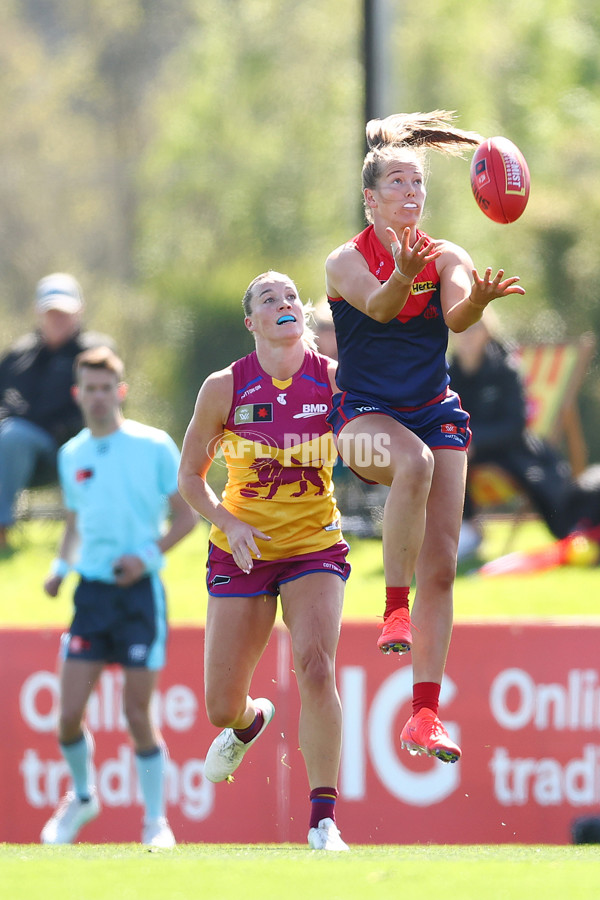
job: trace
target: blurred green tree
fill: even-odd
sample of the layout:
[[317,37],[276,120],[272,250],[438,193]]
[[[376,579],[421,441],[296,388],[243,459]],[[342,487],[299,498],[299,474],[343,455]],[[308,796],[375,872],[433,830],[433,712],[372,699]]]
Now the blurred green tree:
[[[1,344],[23,330],[23,309],[39,276],[60,268],[79,276],[88,298],[88,323],[114,334],[125,356],[132,385],[132,411],[182,435],[197,388],[207,374],[250,349],[239,304],[244,289],[254,274],[271,267],[289,272],[305,297],[318,301],[324,292],[323,265],[328,251],[362,227],[360,181],[363,140],[362,2],[297,3],[291,0],[115,0],[5,0],[0,38],[0,236]],[[487,135],[504,134],[522,147],[533,177],[527,214],[511,226],[499,226],[483,217],[470,194],[468,161],[433,156],[426,229],[467,247],[479,269],[500,264],[521,276],[528,295],[495,305],[508,332],[521,339],[548,339],[590,330],[600,334],[600,306],[596,297],[600,260],[595,244],[600,210],[597,148],[600,136],[600,8],[589,0],[489,0],[483,5],[450,0],[431,0],[426,10],[388,1],[389,113],[441,107],[458,110],[461,125]],[[585,385],[584,424],[593,458],[600,459],[600,382],[597,362]]]
[[186,44],[170,65],[156,103],[156,118],[162,125],[145,157],[142,176],[145,187],[139,234],[138,269],[158,298],[175,297],[175,305],[159,305],[163,317],[179,317],[184,309],[190,330],[185,346],[172,355],[169,380],[180,384],[188,418],[195,393],[205,375],[249,351],[252,345],[242,323],[241,297],[248,283],[259,272],[271,268],[287,272],[296,281],[304,299],[319,300],[324,290],[323,268],[327,248],[348,235],[348,229],[359,225],[360,184],[349,193],[347,172],[357,168],[363,140],[357,124],[361,106],[361,76],[358,39],[360,32],[359,5],[349,3],[342,17],[336,3],[299,4],[292,0],[252,0],[199,5],[196,39]]
[[[444,108],[458,110],[461,126],[489,136],[503,134],[518,144],[528,161],[532,182],[529,204],[521,220],[507,227],[490,222],[477,210],[469,188],[468,163],[432,157],[428,225],[434,235],[442,235],[468,248],[478,268],[502,265],[512,274],[519,274],[528,294],[521,300],[513,298],[494,304],[507,333],[522,340],[556,340],[590,330],[600,337],[600,307],[597,286],[600,281],[600,255],[595,247],[600,215],[599,155],[600,131],[600,7],[589,0],[538,0],[524,5],[517,0],[489,0],[484,4],[461,5],[457,0],[433,0],[426,9],[429,26],[424,28],[422,12],[416,7],[405,7],[396,17],[391,35],[395,93],[391,101],[401,110]],[[600,385],[598,356],[582,390],[581,408],[592,459],[600,460]]]

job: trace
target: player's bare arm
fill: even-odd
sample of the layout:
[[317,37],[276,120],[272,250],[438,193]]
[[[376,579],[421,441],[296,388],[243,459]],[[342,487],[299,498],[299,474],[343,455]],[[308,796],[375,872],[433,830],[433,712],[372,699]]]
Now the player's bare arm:
[[340,391],[336,383],[336,377],[337,369],[338,365],[336,360],[330,360],[328,366],[328,374],[329,382],[331,387],[332,393],[336,393]]
[[408,299],[413,280],[423,269],[427,263],[438,257],[439,251],[436,244],[429,242],[424,238],[420,238],[411,246],[409,228],[405,229],[399,239],[394,229],[388,228],[387,232],[391,243],[391,251],[397,266],[388,281],[383,284],[370,272],[366,260],[351,244],[344,244],[330,255],[326,263],[327,293],[333,297],[341,297],[368,316],[383,323],[391,321],[402,311]]
[[198,395],[193,415],[184,438],[179,473],[179,489],[183,498],[202,516],[220,529],[227,538],[232,555],[237,565],[245,572],[251,571],[253,556],[260,559],[260,552],[254,539],[271,540],[268,536],[232,515],[223,505],[205,479],[223,434],[224,425],[228,416],[233,394],[233,375],[230,367],[208,377],[202,386]]
[[76,523],[76,513],[67,510],[65,522],[65,527],[55,563],[65,563],[59,568],[64,568],[65,575],[58,571],[54,571],[48,576],[44,582],[44,590],[51,597],[56,597],[70,565],[75,556],[76,549],[79,541]]
[[166,553],[192,531],[198,520],[198,513],[190,507],[178,490],[168,497],[169,508],[170,512],[169,517],[169,527],[165,533],[158,542],[158,546],[162,553]]
[[383,286],[370,271],[363,256],[351,244],[346,244],[331,253],[326,262],[326,272],[327,294],[332,297],[342,297],[353,306],[377,321],[387,322],[394,318],[404,306],[410,293],[410,283],[403,284],[392,276]]
[[524,295],[525,291],[519,284],[518,276],[504,278],[504,270],[500,268],[494,277],[489,266],[482,277],[477,272],[469,255],[464,249],[450,242],[443,242],[443,252],[437,264],[441,283],[441,301],[446,323],[451,331],[460,332],[465,330],[480,319],[485,308],[492,300],[515,293]]

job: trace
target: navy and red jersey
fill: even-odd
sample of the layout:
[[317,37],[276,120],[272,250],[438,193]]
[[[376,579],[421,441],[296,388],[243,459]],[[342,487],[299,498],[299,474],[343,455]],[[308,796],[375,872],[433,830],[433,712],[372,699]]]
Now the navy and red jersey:
[[[358,310],[342,298],[328,297],[334,321],[338,350],[337,384],[341,390],[384,401],[391,406],[409,409],[422,406],[435,398],[444,396],[449,382],[446,354],[448,341],[448,329],[443,318],[440,295],[440,278],[434,261],[427,264],[413,282],[407,302],[396,318],[386,323],[380,323]],[[374,226],[370,225],[349,242],[364,256],[370,270],[381,283],[386,283],[394,269],[394,258],[376,237]],[[424,234],[417,230],[417,238]]]

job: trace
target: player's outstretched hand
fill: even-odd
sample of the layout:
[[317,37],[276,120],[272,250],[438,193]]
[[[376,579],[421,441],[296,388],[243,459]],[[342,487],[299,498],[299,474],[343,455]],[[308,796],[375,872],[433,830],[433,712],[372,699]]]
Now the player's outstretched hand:
[[411,228],[405,228],[400,240],[393,228],[387,227],[386,231],[391,241],[391,251],[394,258],[396,269],[400,275],[412,281],[423,269],[428,263],[438,258],[442,252],[441,246],[424,235],[419,238],[411,248],[410,243]]
[[484,307],[494,299],[512,294],[525,294],[525,289],[518,284],[520,280],[518,276],[504,278],[504,269],[499,269],[495,277],[492,279],[492,267],[487,267],[482,279],[475,268],[472,270],[473,280],[473,284],[470,297],[471,302],[477,306]]

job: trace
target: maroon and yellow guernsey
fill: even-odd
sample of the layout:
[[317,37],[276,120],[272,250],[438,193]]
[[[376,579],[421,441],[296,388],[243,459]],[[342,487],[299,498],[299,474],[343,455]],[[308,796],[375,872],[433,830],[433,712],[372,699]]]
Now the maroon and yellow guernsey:
[[[241,520],[254,526],[271,537],[271,541],[256,541],[263,559],[274,560],[326,549],[341,539],[339,514],[333,494],[332,469],[336,456],[332,433],[325,419],[331,408],[331,389],[327,370],[328,360],[307,348],[302,367],[289,379],[281,382],[267,374],[261,367],[255,351],[232,365],[234,380],[233,402],[214,463],[224,458],[228,472],[228,480],[222,496],[225,508]],[[213,526],[209,538],[220,549],[231,552],[223,531]]]

